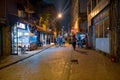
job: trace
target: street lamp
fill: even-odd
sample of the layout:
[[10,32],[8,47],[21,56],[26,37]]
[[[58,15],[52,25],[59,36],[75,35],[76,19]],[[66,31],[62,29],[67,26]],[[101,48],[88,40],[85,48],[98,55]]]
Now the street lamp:
[[62,14],[60,12],[58,15],[58,18],[61,18],[62,16]]

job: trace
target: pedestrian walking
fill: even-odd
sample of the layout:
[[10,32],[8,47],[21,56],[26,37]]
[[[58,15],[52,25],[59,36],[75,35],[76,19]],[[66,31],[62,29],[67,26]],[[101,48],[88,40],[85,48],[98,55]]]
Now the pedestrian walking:
[[76,36],[74,35],[73,34],[72,39],[71,43],[72,41],[72,46],[75,51],[76,45]]
[[54,44],[57,45],[57,38],[54,38]]
[[88,48],[88,36],[86,34],[85,39],[85,48]]
[[59,46],[62,46],[62,36],[58,36],[58,42]]
[[62,37],[62,44],[65,45],[65,39],[66,38]]

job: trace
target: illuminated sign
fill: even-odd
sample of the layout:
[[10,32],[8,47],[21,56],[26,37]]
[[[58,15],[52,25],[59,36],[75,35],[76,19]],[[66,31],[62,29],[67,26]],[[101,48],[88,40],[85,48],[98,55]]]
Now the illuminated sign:
[[17,27],[22,29],[26,29],[25,26],[26,25],[22,23],[18,23],[17,26]]

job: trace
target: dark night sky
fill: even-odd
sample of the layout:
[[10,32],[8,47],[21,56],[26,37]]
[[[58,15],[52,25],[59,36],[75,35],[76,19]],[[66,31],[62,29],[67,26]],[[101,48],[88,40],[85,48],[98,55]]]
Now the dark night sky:
[[45,2],[50,3],[54,3],[54,4],[56,8],[58,13],[61,12],[63,13],[63,16],[61,20],[61,28],[63,25],[65,29],[68,29],[70,22],[70,0],[44,0]]

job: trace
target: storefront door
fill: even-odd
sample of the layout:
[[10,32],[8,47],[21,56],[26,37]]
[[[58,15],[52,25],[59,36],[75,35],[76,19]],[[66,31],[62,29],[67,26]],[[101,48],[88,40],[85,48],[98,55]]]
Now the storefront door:
[[18,46],[18,41],[17,36],[18,38],[17,28],[18,27],[14,26],[12,28],[12,53],[13,55],[17,55],[18,53],[18,47],[17,44]]
[[[12,54],[14,55],[18,55],[22,53],[23,49],[23,47],[25,47],[24,50],[28,49],[29,43],[29,35],[28,37],[29,34],[26,28],[24,28],[25,26],[25,24],[22,24],[20,27],[20,23],[19,25],[14,25],[12,28],[12,34],[11,32],[12,40]],[[18,26],[19,26],[19,27],[18,28]]]

